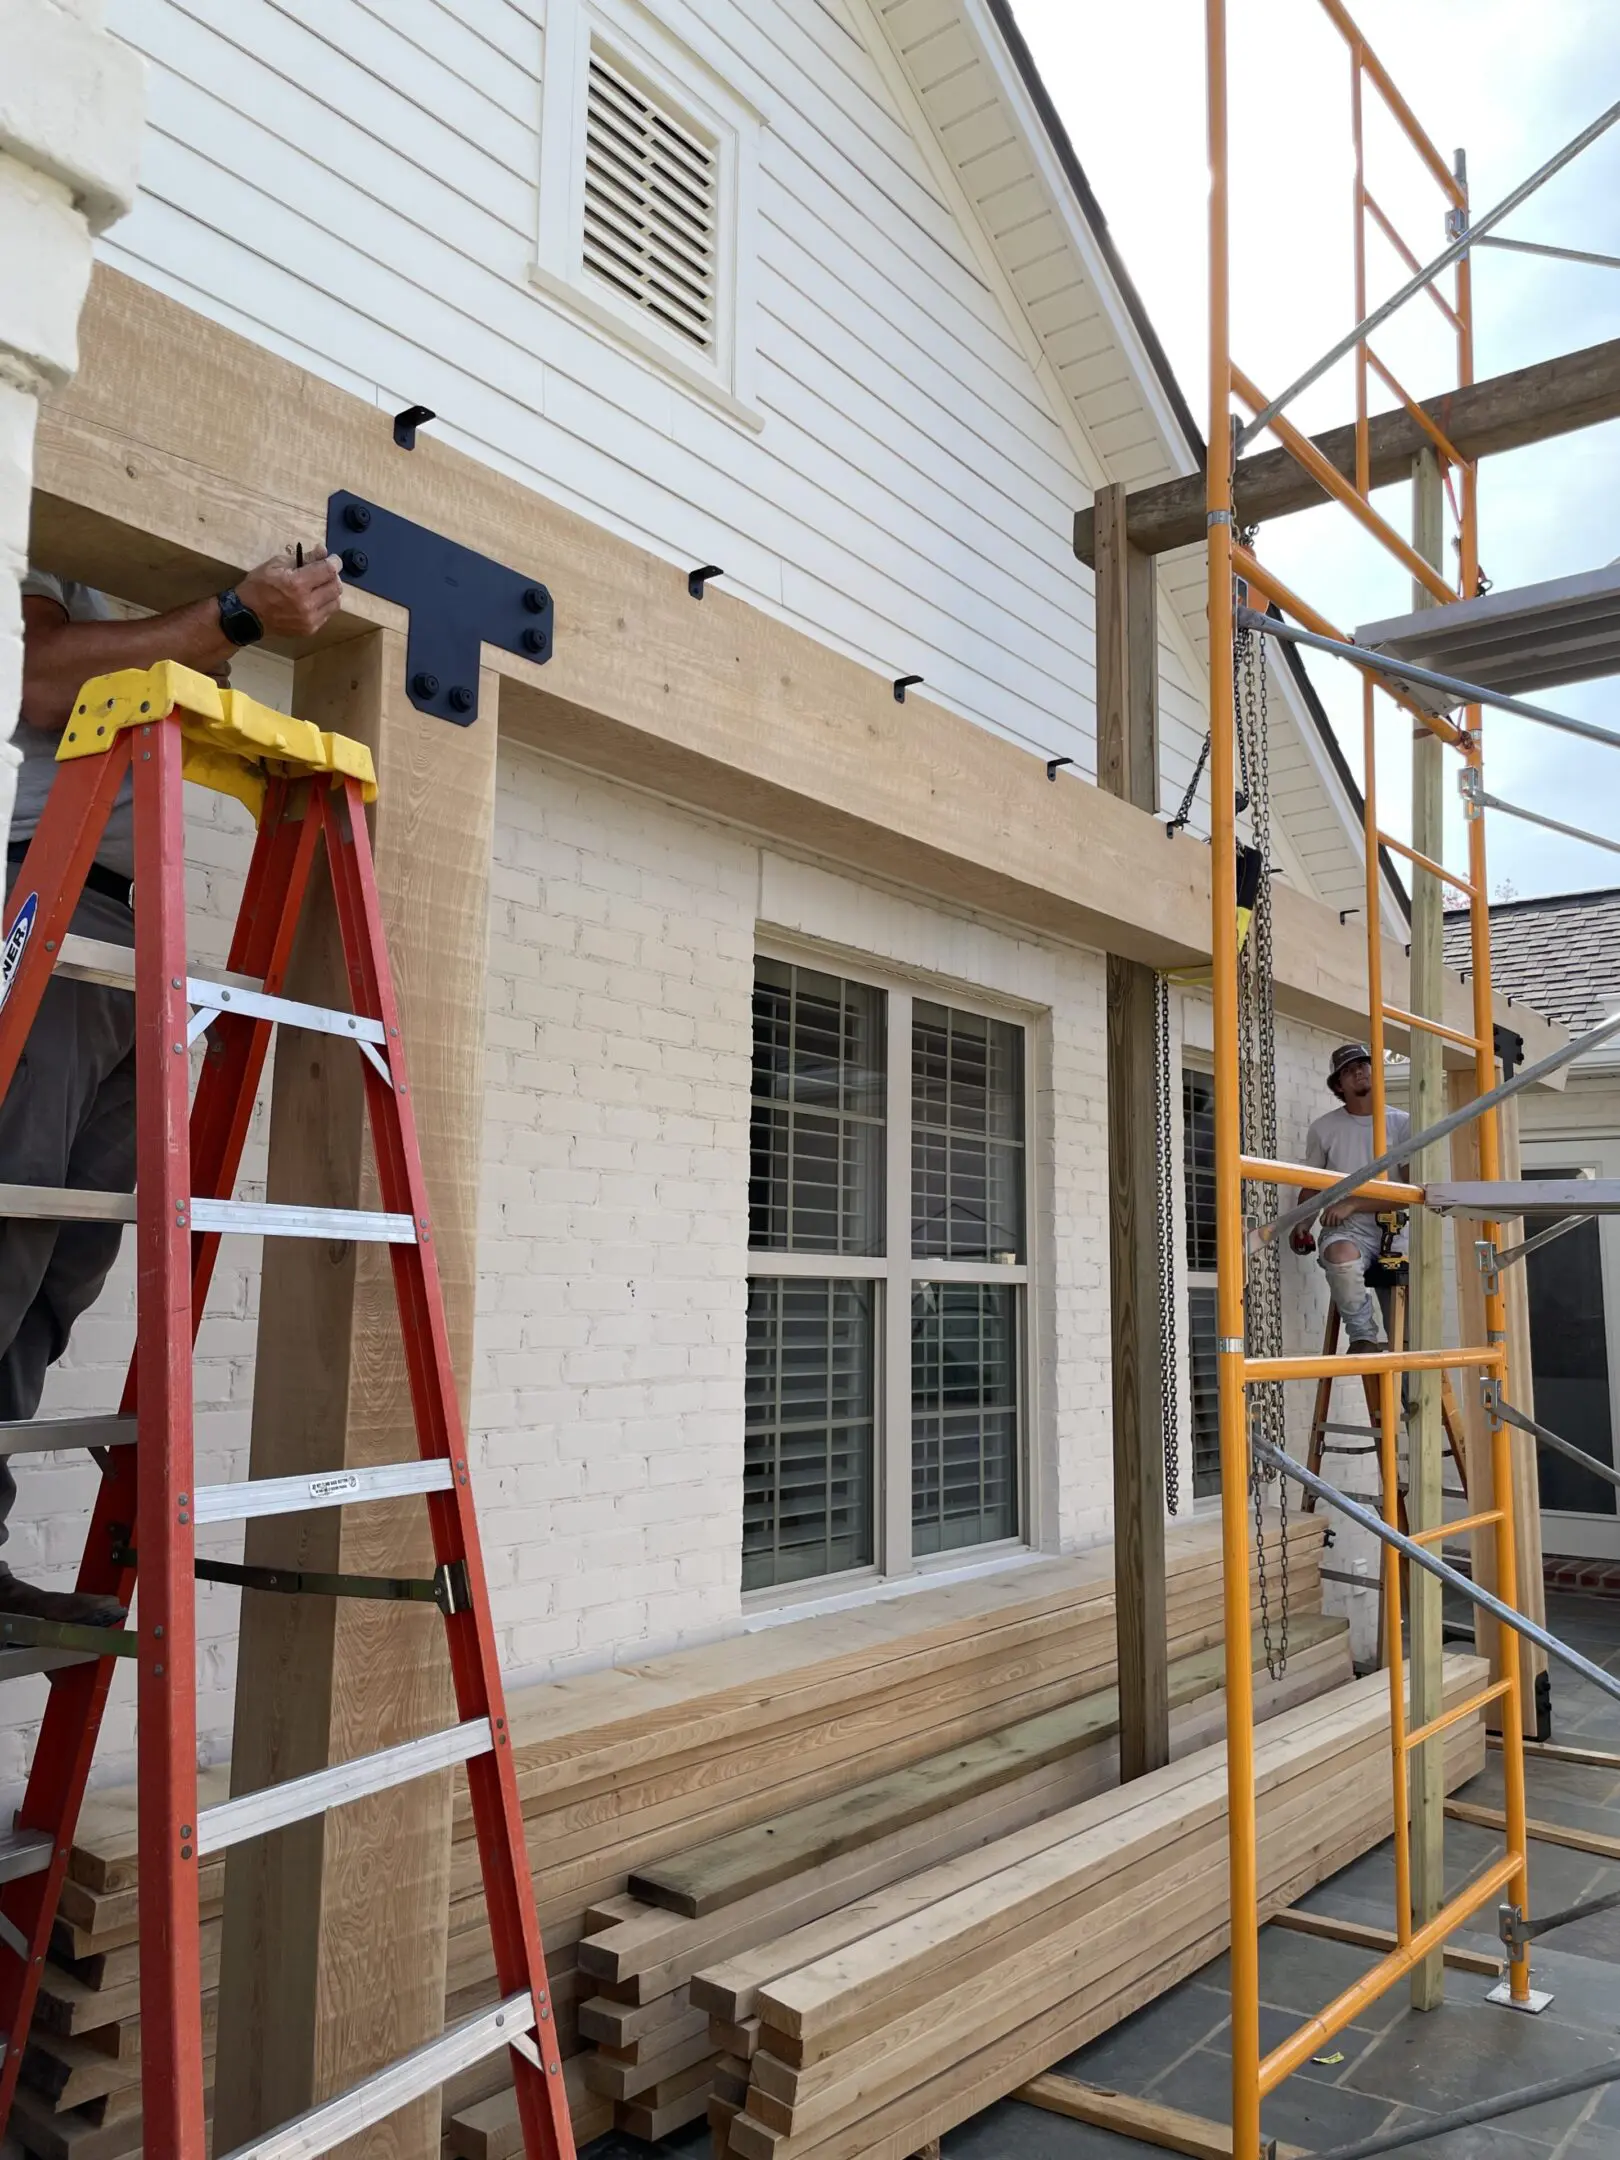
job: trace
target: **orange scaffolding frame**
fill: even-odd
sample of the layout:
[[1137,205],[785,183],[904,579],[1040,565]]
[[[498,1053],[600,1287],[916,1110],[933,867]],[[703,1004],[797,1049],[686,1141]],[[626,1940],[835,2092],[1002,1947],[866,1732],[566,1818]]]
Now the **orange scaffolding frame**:
[[[1352,1986],[1265,2055],[1260,2048],[1253,1693],[1249,1661],[1249,1394],[1251,1385],[1363,1374],[1377,1378],[1384,1522],[1394,1529],[1398,1504],[1397,1415],[1402,1374],[1463,1366],[1507,1382],[1506,1314],[1499,1276],[1487,1281],[1485,1346],[1337,1358],[1250,1358],[1245,1341],[1245,1184],[1325,1186],[1336,1180],[1299,1166],[1244,1157],[1240,1128],[1233,655],[1237,577],[1304,627],[1343,643],[1345,636],[1269,571],[1233,530],[1234,401],[1256,416],[1314,479],[1441,605],[1472,594],[1477,586],[1477,476],[1359,333],[1354,344],[1356,477],[1346,480],[1235,363],[1231,352],[1226,0],[1206,0],[1208,129],[1211,173],[1208,514],[1218,1339],[1227,1690],[1233,2047],[1232,2152],[1247,2159],[1260,2151],[1261,2101],[1367,2005],[1421,1963],[1453,1931],[1504,1890],[1522,1913],[1528,1903],[1520,1661],[1504,1635],[1502,1677],[1464,1702],[1410,1730],[1403,1663],[1400,1567],[1383,1568],[1384,1640],[1389,1646],[1391,1780],[1396,1889],[1396,1946]],[[1393,839],[1379,825],[1374,717],[1377,694],[1391,695],[1478,774],[1482,767],[1481,708],[1468,706],[1460,727],[1364,677],[1366,919],[1375,1156],[1385,1153],[1385,1025],[1426,1029],[1472,1052],[1480,1096],[1495,1085],[1485,831],[1481,804],[1467,801],[1468,869],[1464,877]],[[1412,1916],[1408,1773],[1412,1752],[1487,1705],[1502,1704],[1505,1852],[1420,1926]],[[1386,1002],[1382,977],[1380,842],[1456,888],[1469,902],[1473,1026],[1468,1033]],[[1460,576],[1455,589],[1370,502],[1367,383],[1375,372],[1424,429],[1448,478],[1455,472]],[[1366,329],[1366,248],[1370,220],[1415,275],[1422,267],[1366,183],[1363,124],[1365,96],[1375,94],[1439,188],[1452,237],[1467,230],[1467,183],[1449,169],[1340,0],[1319,0],[1347,47],[1353,153],[1353,269],[1356,322]],[[1494,1528],[1498,1594],[1506,1606],[1518,1606],[1509,1431],[1492,1421],[1492,1504],[1469,1517],[1470,1528]],[[1458,384],[1474,379],[1469,257],[1454,262],[1454,297],[1426,288],[1455,334]],[[1479,1116],[1480,1179],[1501,1179],[1499,1123],[1493,1107]],[[1511,2001],[1530,2005],[1528,1954],[1522,1944],[1508,1966]],[[1421,1202],[1421,1187],[1387,1181],[1364,1189],[1399,1205]],[[1499,1225],[1484,1223],[1480,1236],[1499,1242]],[[1418,1533],[1427,1545],[1456,1527]]]

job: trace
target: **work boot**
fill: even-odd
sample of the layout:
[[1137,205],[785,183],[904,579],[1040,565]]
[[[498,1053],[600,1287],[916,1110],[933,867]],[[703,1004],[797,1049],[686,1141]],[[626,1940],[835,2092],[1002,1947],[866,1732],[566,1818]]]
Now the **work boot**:
[[1348,1355],[1355,1356],[1381,1354],[1385,1353],[1390,1349],[1387,1340],[1379,1339],[1351,1339],[1348,1344]]
[[23,1582],[0,1566],[0,1618],[18,1618],[102,1628],[118,1628],[127,1617],[127,1609],[110,1595],[52,1592]]

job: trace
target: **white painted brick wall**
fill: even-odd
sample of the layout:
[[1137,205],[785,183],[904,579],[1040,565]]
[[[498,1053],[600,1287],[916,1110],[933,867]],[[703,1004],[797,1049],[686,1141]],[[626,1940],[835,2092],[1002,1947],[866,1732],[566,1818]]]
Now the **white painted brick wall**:
[[[763,849],[732,829],[514,747],[501,751],[493,870],[480,1261],[470,1442],[503,1665],[521,1679],[728,1632],[739,1624],[752,977],[757,939],[913,982],[925,995],[998,1000],[1026,1023],[1033,1072],[1032,1540],[1067,1550],[1112,1532],[1106,1170],[1105,964],[1098,954],[1047,944]],[[210,1301],[199,1357],[199,1481],[245,1475],[258,1285],[257,1246],[231,1240]],[[221,959],[251,840],[244,814],[223,799],[199,796],[189,805],[188,886],[194,951]],[[66,1581],[81,1543],[95,1474],[72,1459],[25,1464],[12,1559],[45,1580]],[[50,1409],[101,1409],[115,1403],[133,1326],[133,1284],[124,1264],[51,1378]],[[236,1597],[200,1591],[200,1743],[205,1761],[227,1752],[233,1705]],[[1284,1023],[1279,1032],[1283,1149],[1293,1151],[1319,1106],[1328,1039]],[[1316,1269],[1288,1263],[1289,1346],[1319,1341],[1323,1297]],[[15,1793],[43,1692],[26,1683],[7,1722],[0,1785]],[[127,1679],[121,1676],[97,1772],[102,1781],[130,1774],[133,1740]],[[263,1098],[246,1168],[250,1193],[263,1174]],[[285,699],[285,677],[258,661],[254,694]],[[204,1548],[220,1558],[240,1553],[240,1530],[218,1530]],[[1188,998],[1187,1036],[1198,1039],[1200,1003]]]
[[503,1662],[516,1675],[605,1660],[629,1646],[716,1633],[737,1615],[740,1568],[749,1098],[757,850],[733,831],[515,749],[501,753],[493,875],[479,1293],[471,1446]]

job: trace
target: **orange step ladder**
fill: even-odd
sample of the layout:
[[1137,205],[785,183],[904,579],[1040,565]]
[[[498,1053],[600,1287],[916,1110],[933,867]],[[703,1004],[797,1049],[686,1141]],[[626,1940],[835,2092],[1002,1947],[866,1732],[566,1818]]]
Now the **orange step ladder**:
[[[242,2146],[229,2160],[311,2160],[500,2049],[510,2050],[527,2160],[573,2160],[574,2147],[535,1906],[433,1237],[363,804],[376,795],[369,752],[168,664],[95,679],[82,690],[58,753],[62,766],[5,910],[7,978],[0,988],[0,1095],[10,1084],[53,969],[111,980],[129,955],[70,934],[71,920],[121,782],[134,774],[137,1192],[131,1196],[0,1185],[0,1214],[136,1224],[137,1339],[118,1418],[39,1422],[40,1448],[73,1444],[73,1428],[93,1428],[103,1470],[77,1586],[136,1608],[123,1629],[0,1619],[0,1644],[57,1663],[17,1828],[0,1839],[0,2131],[10,2114],[50,1934],[117,1656],[137,1661],[141,2072],[144,2149],[167,2160],[205,2160],[197,1865],[228,1846],[460,1762],[466,1766],[501,1999],[354,2087]],[[295,1593],[435,1601],[444,1621],[459,1722],[454,1728],[198,1811],[194,1580],[283,1589],[256,1570],[194,1560],[196,1525],[423,1495],[437,1564],[431,1581],[300,1576]],[[222,1233],[386,1242],[390,1248],[419,1454],[396,1465],[199,1488],[194,1481],[192,1352]],[[353,1040],[365,1061],[365,1093],[383,1208],[375,1213],[236,1201],[232,1195],[272,1029],[279,1021]],[[235,793],[258,812],[258,834],[223,981],[191,977],[185,949],[183,777]],[[319,840],[332,881],[352,1009],[326,1011],[280,995]],[[190,1044],[206,1029],[212,1040],[190,1107]]]

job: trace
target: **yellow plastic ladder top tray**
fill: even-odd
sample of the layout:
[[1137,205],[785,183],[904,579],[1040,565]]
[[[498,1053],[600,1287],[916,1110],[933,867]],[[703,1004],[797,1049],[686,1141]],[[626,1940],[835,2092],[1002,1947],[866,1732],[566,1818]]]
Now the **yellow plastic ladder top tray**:
[[238,798],[258,817],[269,776],[319,778],[334,784],[348,777],[359,781],[365,802],[374,800],[378,791],[371,752],[364,744],[282,713],[176,662],[164,661],[144,669],[128,669],[91,678],[80,689],[56,754],[59,762],[105,753],[121,732],[177,713],[185,747],[184,778]]

